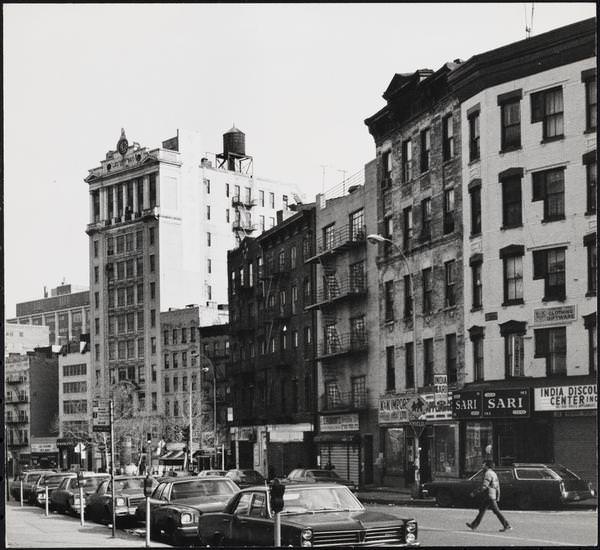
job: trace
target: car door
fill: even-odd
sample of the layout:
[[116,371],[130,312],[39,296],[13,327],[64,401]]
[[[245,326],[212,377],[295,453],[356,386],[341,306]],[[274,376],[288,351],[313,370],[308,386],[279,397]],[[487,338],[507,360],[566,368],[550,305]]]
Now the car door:
[[267,509],[267,496],[266,491],[255,491],[253,495],[247,520],[246,543],[255,546],[273,546],[274,542],[274,521],[269,517]]
[[248,536],[249,526],[248,516],[253,495],[253,492],[245,492],[240,495],[240,497],[232,512],[231,529],[230,535],[232,545],[238,545],[243,546],[249,543],[247,539]]
[[515,498],[516,491],[514,474],[512,468],[508,468],[504,469],[500,468],[495,470],[498,476],[500,487],[500,502],[513,502]]
[[87,500],[87,504],[86,508],[90,518],[95,520],[102,517],[104,499],[103,496],[106,492],[110,480],[105,480],[101,483],[100,483],[96,490],[93,494],[89,496]]

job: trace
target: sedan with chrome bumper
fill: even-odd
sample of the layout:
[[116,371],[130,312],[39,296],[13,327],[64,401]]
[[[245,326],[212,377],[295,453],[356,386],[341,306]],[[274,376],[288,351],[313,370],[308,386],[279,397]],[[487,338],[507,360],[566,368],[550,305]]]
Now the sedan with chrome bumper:
[[[389,514],[367,511],[347,486],[328,483],[288,483],[283,496],[283,509],[281,513],[281,546],[306,547],[339,546],[389,546],[402,547],[419,545],[417,523],[413,518],[402,519]],[[269,504],[269,489],[263,486],[255,486],[243,490],[230,501],[222,513],[202,514],[198,524],[198,544],[208,546],[222,545],[229,546],[274,546],[274,516]]]

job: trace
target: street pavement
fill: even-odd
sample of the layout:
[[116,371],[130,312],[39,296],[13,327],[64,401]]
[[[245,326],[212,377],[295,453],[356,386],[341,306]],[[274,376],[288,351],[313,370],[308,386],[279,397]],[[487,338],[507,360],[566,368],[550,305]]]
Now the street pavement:
[[[79,518],[54,513],[46,517],[43,509],[37,507],[25,506],[21,508],[18,502],[12,501],[6,504],[5,511],[6,525],[5,548],[86,548],[95,547],[118,548],[122,547],[135,548],[143,548],[145,544],[145,538],[127,533],[121,530],[116,530],[116,536],[112,539],[112,529],[106,526],[86,521],[82,528]],[[169,545],[153,541],[151,547],[168,547]]]

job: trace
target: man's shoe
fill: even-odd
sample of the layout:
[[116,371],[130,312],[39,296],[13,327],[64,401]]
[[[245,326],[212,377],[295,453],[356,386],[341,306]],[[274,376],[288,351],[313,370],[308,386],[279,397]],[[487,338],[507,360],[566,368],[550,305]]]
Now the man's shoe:
[[466,525],[468,527],[472,530],[475,530],[476,529],[476,525],[475,527],[472,523],[467,522]]
[[508,531],[512,530],[512,526],[508,525],[506,526],[505,526],[499,530],[501,532]]

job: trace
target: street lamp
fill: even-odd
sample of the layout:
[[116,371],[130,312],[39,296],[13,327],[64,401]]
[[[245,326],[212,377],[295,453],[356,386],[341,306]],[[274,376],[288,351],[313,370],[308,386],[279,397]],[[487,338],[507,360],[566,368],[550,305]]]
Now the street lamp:
[[[410,281],[411,293],[412,318],[413,330],[413,389],[418,396],[417,365],[417,339],[416,310],[415,289],[413,277],[411,269],[407,259],[400,247],[390,239],[378,234],[369,234],[366,239],[372,244],[383,244],[388,243],[392,245],[402,260]],[[415,440],[415,491],[418,496],[420,492],[420,455],[419,438],[414,430]]]

